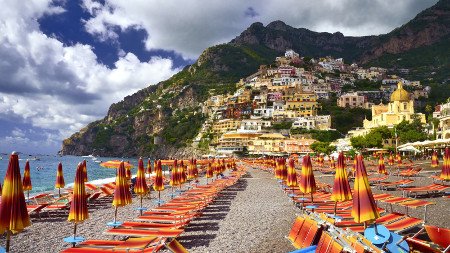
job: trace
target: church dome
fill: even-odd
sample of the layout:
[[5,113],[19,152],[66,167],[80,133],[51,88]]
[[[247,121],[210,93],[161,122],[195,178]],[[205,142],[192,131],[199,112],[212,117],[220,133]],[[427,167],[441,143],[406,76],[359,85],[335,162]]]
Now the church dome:
[[397,101],[402,102],[406,102],[410,101],[410,97],[408,92],[404,89],[403,88],[402,82],[400,82],[399,81],[397,90],[394,91],[391,96],[390,101],[392,102]]

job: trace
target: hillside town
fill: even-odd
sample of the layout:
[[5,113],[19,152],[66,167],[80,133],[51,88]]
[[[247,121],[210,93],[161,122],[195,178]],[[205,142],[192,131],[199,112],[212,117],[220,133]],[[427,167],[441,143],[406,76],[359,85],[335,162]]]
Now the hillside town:
[[[378,67],[364,68],[355,64],[346,64],[342,58],[327,57],[318,59],[303,57],[292,50],[287,50],[284,55],[276,58],[273,66],[261,65],[257,72],[240,81],[235,94],[211,96],[202,106],[202,112],[208,118],[194,141],[195,146],[206,145],[210,153],[216,155],[229,155],[233,153],[253,155],[287,155],[295,153],[312,153],[311,146],[316,140],[312,138],[310,133],[314,131],[336,131],[332,126],[333,116],[321,113],[322,101],[336,99],[336,105],[343,108],[361,108],[371,110],[372,120],[365,119],[360,127],[345,133],[337,133],[342,137],[332,144],[339,150],[350,150],[350,137],[366,135],[373,128],[384,126],[391,128],[403,121],[410,122],[417,117],[423,125],[427,123],[425,115],[414,111],[420,99],[426,99],[431,90],[430,86],[423,86],[420,81],[406,79],[396,75],[389,75],[387,69]],[[449,103],[437,107],[433,116],[440,121],[436,129],[438,138],[449,138]],[[374,84],[370,89],[364,90],[357,86],[358,82]],[[399,73],[408,73],[409,69],[399,69]],[[389,140],[386,145],[394,145]]]

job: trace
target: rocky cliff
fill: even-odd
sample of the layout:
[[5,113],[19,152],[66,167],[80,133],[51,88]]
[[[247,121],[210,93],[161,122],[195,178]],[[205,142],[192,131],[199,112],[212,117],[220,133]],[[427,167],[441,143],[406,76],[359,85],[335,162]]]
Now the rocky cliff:
[[178,155],[189,156],[198,151],[191,147],[191,141],[196,136],[204,118],[201,114],[199,106],[210,94],[221,94],[234,92],[236,81],[255,72],[261,64],[271,64],[274,58],[287,49],[293,49],[302,55],[316,57],[330,55],[336,57],[343,57],[346,61],[390,67],[414,67],[428,73],[433,72],[444,81],[450,70],[450,0],[441,0],[434,6],[418,14],[413,20],[385,35],[377,36],[350,37],[338,32],[334,33],[318,33],[302,28],[294,28],[280,21],[275,21],[265,26],[260,23],[254,23],[229,43],[211,47],[205,50],[193,65],[185,67],[182,71],[165,81],[140,91],[111,106],[105,118],[90,124],[64,141],[61,154],[83,155],[92,154],[107,156],[134,156],[138,155],[162,157]]

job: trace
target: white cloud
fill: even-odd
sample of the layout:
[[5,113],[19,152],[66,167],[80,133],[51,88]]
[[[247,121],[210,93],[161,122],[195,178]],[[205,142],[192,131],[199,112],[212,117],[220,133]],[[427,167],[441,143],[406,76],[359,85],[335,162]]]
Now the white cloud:
[[[142,62],[132,53],[122,52],[114,67],[110,68],[98,62],[95,54],[90,45],[76,44],[68,47],[55,38],[48,37],[39,30],[37,19],[43,15],[49,15],[65,11],[60,7],[53,7],[50,0],[21,1],[7,0],[0,9],[0,117],[19,117],[34,127],[45,130],[42,134],[44,141],[41,145],[53,145],[94,120],[104,117],[110,104],[121,100],[126,96],[134,93],[140,89],[168,78],[176,72],[170,59],[154,57],[147,62]],[[26,137],[33,134],[16,128],[9,136],[3,138],[4,143],[20,145],[31,139]]]
[[218,0],[206,1],[198,0],[176,1],[138,0],[105,0],[105,5],[93,0],[83,0],[83,7],[91,13],[93,17],[85,21],[85,27],[88,32],[98,36],[103,39],[117,39],[116,28],[124,30],[130,28],[145,29],[149,35],[145,43],[148,49],[161,49],[170,50],[180,53],[184,58],[196,59],[202,50],[212,45],[229,41],[255,21],[259,21],[265,24],[275,20],[281,20],[295,27],[301,27],[323,32],[332,32],[340,31],[347,35],[358,36],[385,33],[413,18],[420,11],[434,4],[438,0],[402,0],[394,1],[372,0],[332,0],[320,1],[298,0],[254,0],[246,1],[234,0],[224,1]]

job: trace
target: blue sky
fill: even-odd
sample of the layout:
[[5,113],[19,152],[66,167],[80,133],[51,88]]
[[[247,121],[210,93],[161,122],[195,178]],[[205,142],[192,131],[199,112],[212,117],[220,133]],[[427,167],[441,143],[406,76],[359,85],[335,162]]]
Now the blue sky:
[[333,0],[319,1],[297,0],[204,1],[198,0],[177,1],[135,0],[54,0],[33,0],[27,1],[5,0],[0,11],[0,152],[8,153],[14,150],[31,153],[55,153],[60,149],[62,140],[91,122],[104,117],[110,105],[143,88],[166,79],[187,65],[193,63],[204,49],[212,45],[228,42],[254,22],[270,23],[275,20],[281,20],[294,27],[302,27],[321,32],[341,32],[347,35],[359,36],[385,33],[405,23],[422,10],[433,5],[437,0],[401,0],[397,1],[349,0]]

